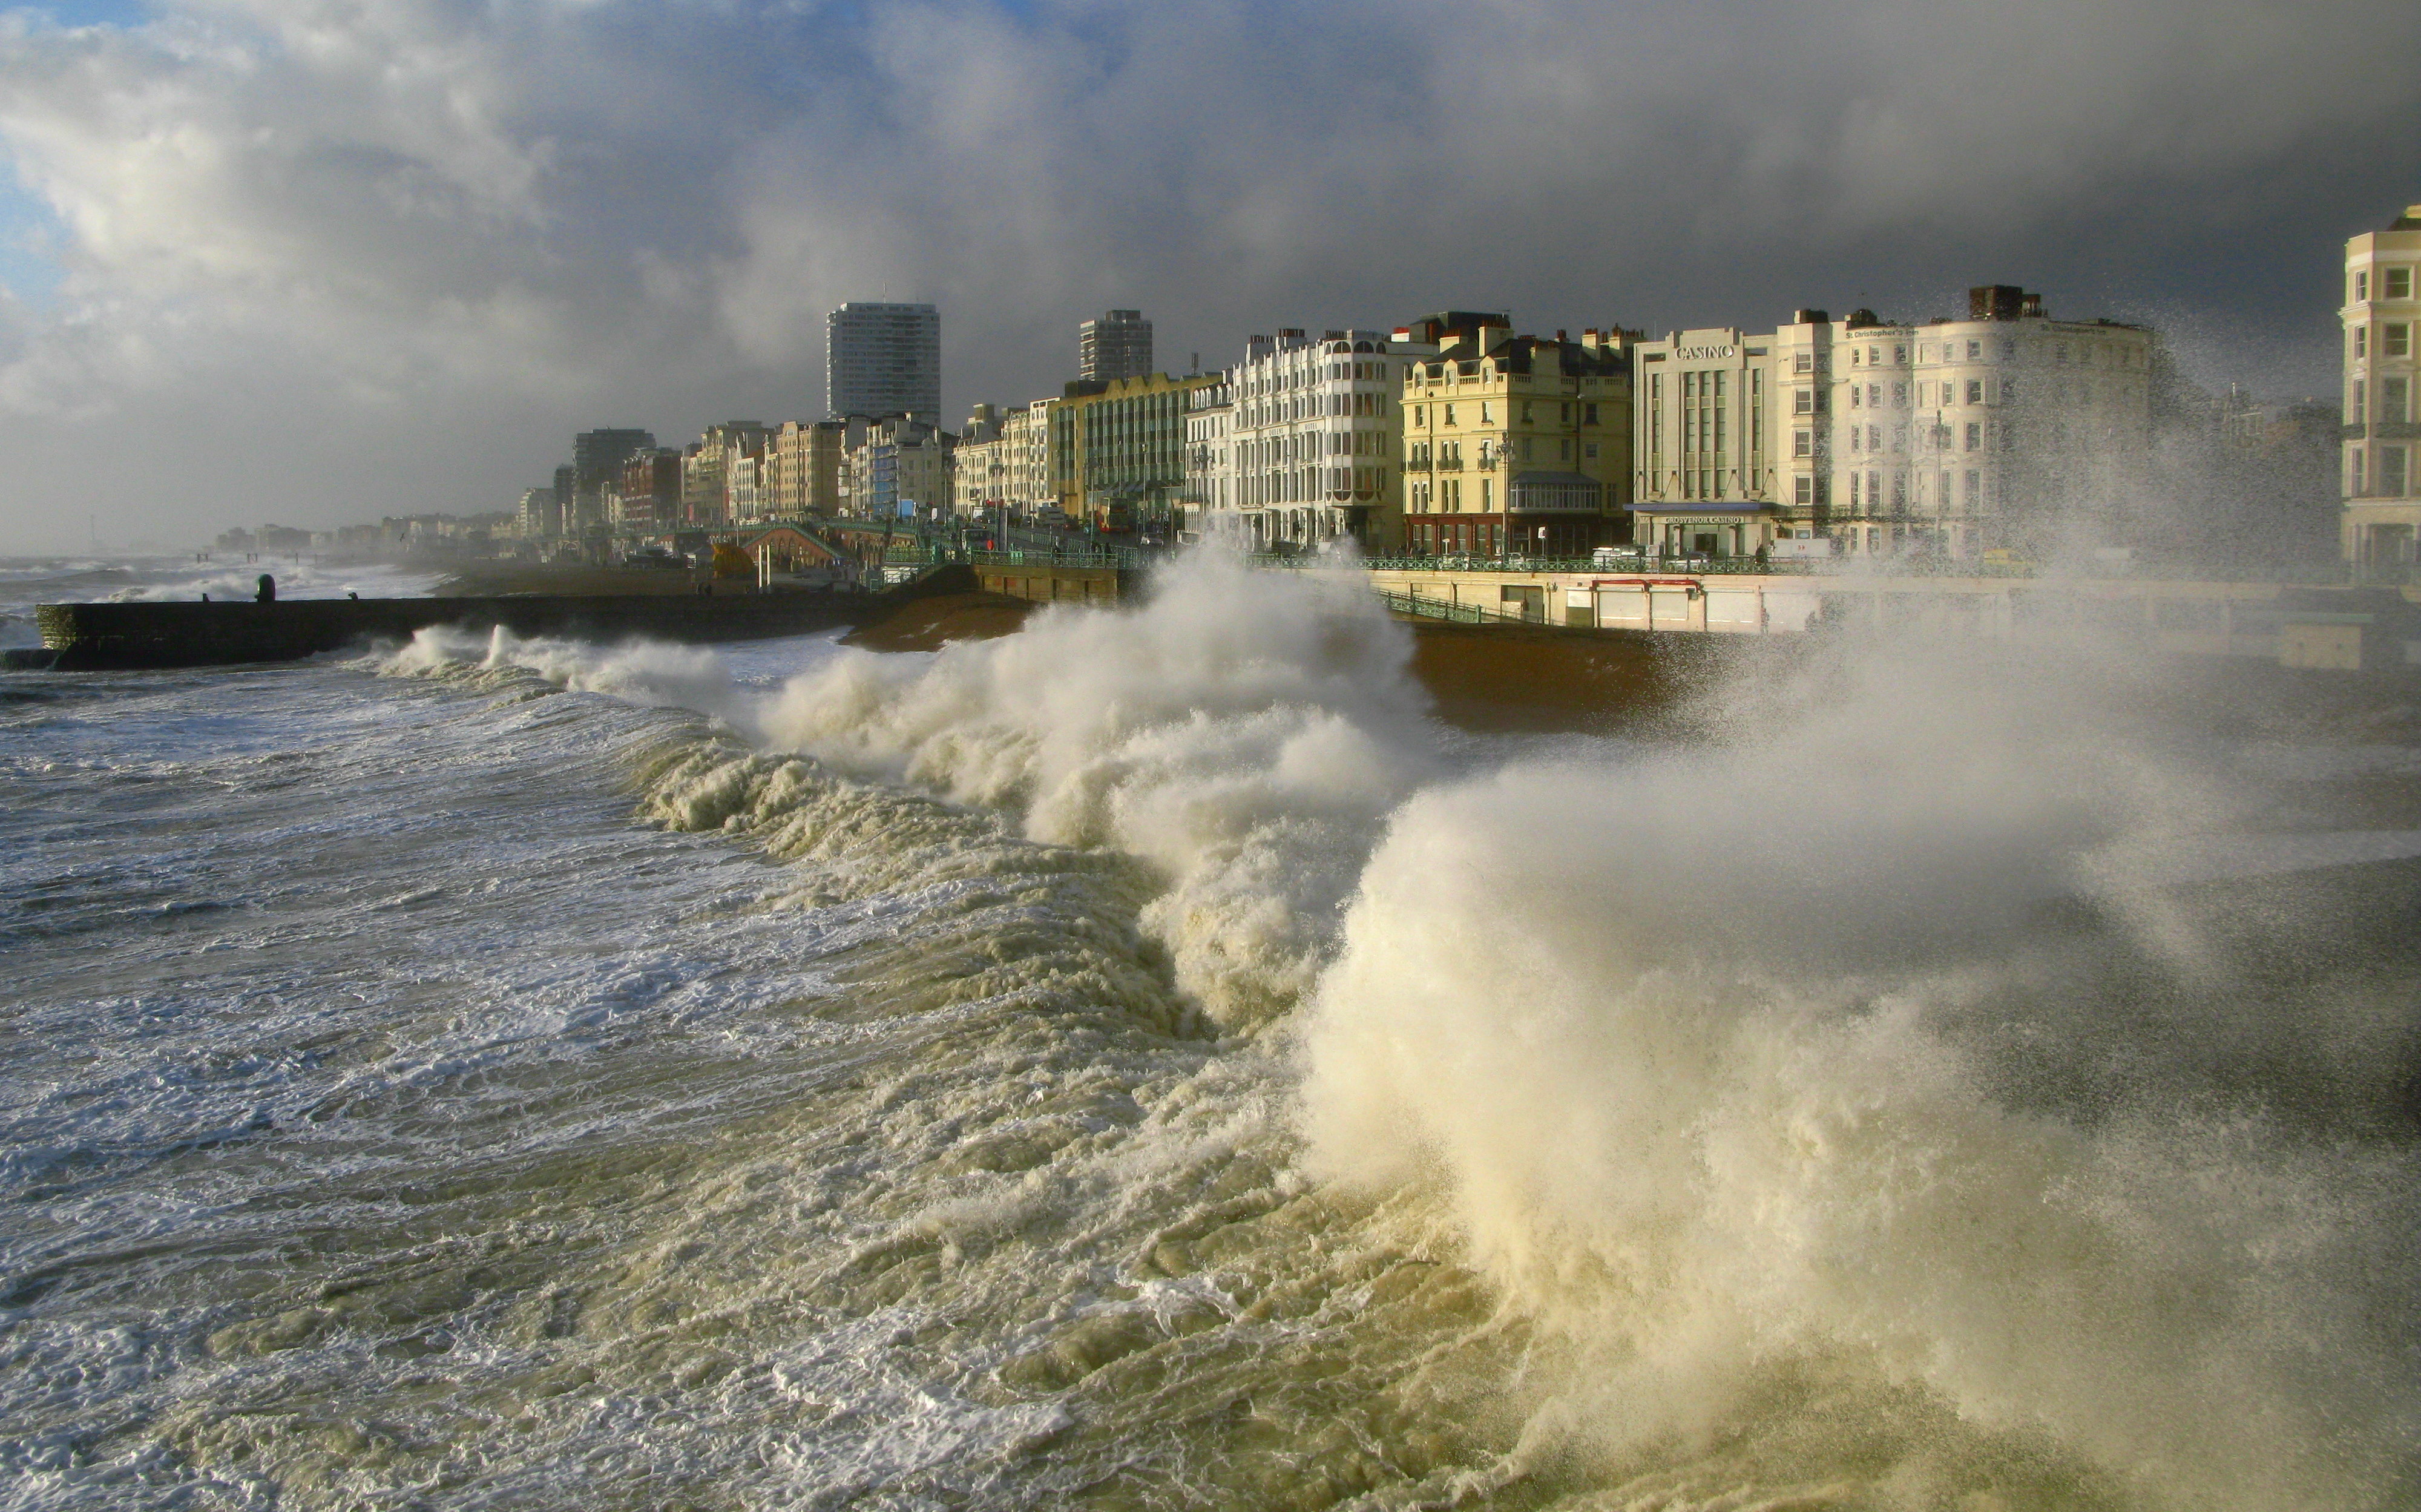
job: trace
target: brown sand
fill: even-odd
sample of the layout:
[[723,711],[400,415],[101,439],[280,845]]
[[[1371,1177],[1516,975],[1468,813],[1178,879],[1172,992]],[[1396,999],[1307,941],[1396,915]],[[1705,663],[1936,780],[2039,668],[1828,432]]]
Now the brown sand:
[[931,651],[951,641],[989,639],[1014,633],[1040,604],[1014,597],[982,592],[934,595],[912,600],[882,618],[855,629],[842,638],[842,644],[880,651]]

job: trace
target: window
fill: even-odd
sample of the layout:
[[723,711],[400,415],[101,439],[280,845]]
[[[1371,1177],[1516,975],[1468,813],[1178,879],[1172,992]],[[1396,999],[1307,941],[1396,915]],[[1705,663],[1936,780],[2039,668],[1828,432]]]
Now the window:
[[1593,401],[1584,405],[1584,426],[1595,426],[1600,424],[1599,405]]
[[1895,406],[1905,406],[1908,402],[1909,387],[1906,382],[1895,382],[1893,386],[1893,402]]
[[2382,355],[2387,357],[2405,357],[2411,355],[2410,326],[2398,321],[2382,326]]
[[2358,496],[2364,493],[2365,461],[2363,449],[2359,447],[2349,448],[2347,494]]
[[1979,475],[1977,471],[1968,469],[1963,475],[1964,499],[1972,506],[1979,503]]
[[2358,304],[2366,301],[2368,297],[2368,274],[2366,270],[2353,273],[2353,290],[2351,302]]
[[1568,402],[1559,404],[1559,421],[1568,425],[1571,418],[1571,405]]
[[1851,361],[1852,366],[1858,366],[1861,361],[1861,353],[1859,350],[1852,348],[1851,353]]
[[1867,365],[1872,366],[1881,365],[1881,347],[1869,347],[1867,351]]
[[1799,373],[1810,373],[1813,367],[1812,353],[1802,351],[1795,354],[1793,371]]
[[1585,444],[1584,450],[1585,459],[1591,460],[1597,460],[1600,455],[1600,446],[1598,443],[1590,442]]
[[1794,393],[1793,413],[1799,414],[1809,414],[1814,413],[1814,395],[1812,389],[1799,389]]
[[1881,407],[1882,403],[1882,389],[1881,383],[1867,384],[1867,402],[1869,407]]
[[2382,379],[2379,412],[2379,417],[2382,422],[2396,423],[2409,420],[2409,380],[2402,377]]
[[1999,342],[1999,357],[2005,361],[2014,360],[2017,354],[2017,343],[2014,338],[2002,338]]
[[1964,429],[1964,450],[1972,452],[1980,449],[1980,441],[1981,428],[1980,423],[1967,423]]
[[1977,405],[1983,402],[1982,395],[1983,383],[1977,380],[1971,380],[1966,382],[1966,402],[1970,405]]
[[1450,428],[1457,424],[1455,409],[1454,405],[1448,404],[1444,407],[1444,424]]
[[2379,493],[2384,496],[2400,497],[2406,492],[2406,475],[2407,448],[2400,446],[2381,447],[2379,458]]
[[1907,348],[1903,346],[1895,346],[1894,351],[1894,363],[1899,365],[1905,365],[1907,361]]
[[1480,405],[1479,424],[1484,425],[1492,424],[1492,407],[1489,401],[1483,400]]
[[2358,360],[2367,357],[2367,327],[2356,327],[2353,333],[2353,356]]
[[1859,505],[1861,500],[1861,475],[1853,472],[1850,475],[1850,503],[1853,507]]
[[1803,458],[1812,456],[1812,432],[1803,429],[1793,432],[1793,456]]
[[2386,300],[2397,301],[2412,299],[2413,270],[2409,268],[2383,269],[2383,293]]
[[1854,452],[1862,449],[1862,427],[1853,426],[1849,429],[1848,435],[1850,449]]
[[1807,475],[1801,475],[1795,479],[1795,503],[1804,506],[1812,504],[1814,479]]
[[1520,417],[1522,424],[1533,424],[1533,404],[1526,400],[1522,402],[1520,410]]
[[1966,343],[1966,358],[1973,361],[1981,359],[1981,342],[1977,340],[1971,340]]
[[1855,409],[1863,406],[1863,386],[1854,384],[1850,387],[1851,406]]

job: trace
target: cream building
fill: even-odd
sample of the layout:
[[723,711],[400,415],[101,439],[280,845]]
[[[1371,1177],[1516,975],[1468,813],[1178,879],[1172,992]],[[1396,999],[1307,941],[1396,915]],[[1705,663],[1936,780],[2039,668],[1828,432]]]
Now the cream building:
[[1858,310],[1831,330],[1829,385],[1829,411],[1832,476],[1825,527],[1841,550],[1864,555],[1938,554],[1964,560],[1992,550],[2038,558],[2078,544],[2109,544],[2121,538],[2129,511],[2146,493],[2151,456],[2151,388],[2157,344],[2150,329],[2107,320],[2060,320],[2045,315],[2039,297],[2005,285],[1971,288],[1969,319],[1901,325]]
[[962,427],[953,457],[952,476],[952,513],[961,518],[973,519],[995,514],[1005,507],[1007,470],[1007,444],[1001,432],[1002,411],[988,402],[976,404]]
[[794,520],[808,514],[829,516],[839,512],[840,476],[847,428],[844,422],[790,421],[779,426],[768,438],[764,454],[771,517]]
[[1772,418],[1774,339],[1727,328],[1683,331],[1634,347],[1632,432],[1633,543],[1661,555],[1743,556],[1766,550],[1788,526],[1782,506],[1787,497],[1776,463]]
[[1416,554],[1571,557],[1625,538],[1630,524],[1632,370],[1630,335],[1617,328],[1585,330],[1580,341],[1516,335],[1504,316],[1447,311],[1397,331],[1397,340],[1434,344],[1436,354],[1406,364],[1400,400],[1403,531],[1408,550]]
[[2346,243],[2342,358],[2344,370],[2342,545],[2346,559],[2360,570],[2391,576],[2406,574],[2416,563],[2416,537],[2421,537],[2421,471],[2414,453],[2421,452],[2421,425],[2416,425],[2414,348],[2421,326],[2421,303],[2416,303],[2416,278],[2421,278],[2421,205],[2413,205],[2384,229],[2357,235]]

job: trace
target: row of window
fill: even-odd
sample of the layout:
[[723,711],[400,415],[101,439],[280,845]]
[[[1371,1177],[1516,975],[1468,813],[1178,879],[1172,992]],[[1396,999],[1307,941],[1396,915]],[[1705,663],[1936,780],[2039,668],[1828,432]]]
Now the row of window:
[[2359,425],[2370,420],[2384,424],[2401,423],[2411,419],[2410,389],[2412,381],[2405,377],[2382,377],[2377,383],[2378,400],[2374,413],[2366,413],[2365,401],[2368,386],[2359,381],[2351,387],[2346,411],[2346,422]]
[[[2379,356],[2389,358],[2403,358],[2411,355],[2411,327],[2403,322],[2387,322],[2380,326]],[[2369,356],[2368,344],[2369,327],[2366,324],[2352,327],[2353,357],[2359,360]]]
[[[2378,270],[2380,296],[2382,301],[2405,301],[2413,298],[2413,270],[2409,267],[2390,267]],[[2362,270],[2353,273],[2351,304],[2366,303],[2371,297],[2371,270]]]

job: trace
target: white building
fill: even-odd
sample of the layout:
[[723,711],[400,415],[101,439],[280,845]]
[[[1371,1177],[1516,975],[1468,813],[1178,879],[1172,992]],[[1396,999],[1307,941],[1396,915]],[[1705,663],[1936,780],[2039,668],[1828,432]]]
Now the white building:
[[2416,537],[2421,535],[2421,472],[2413,454],[2421,448],[2421,427],[2415,415],[2415,335],[2421,328],[2421,303],[2416,303],[2416,278],[2421,278],[2421,205],[2413,205],[2383,230],[2360,234],[2347,242],[2342,358],[2344,374],[2342,544],[2346,559],[2366,572],[2402,576],[2416,563]]
[[[1401,509],[1395,455],[1400,389],[1409,362],[1434,353],[1437,347],[1396,334],[1335,329],[1315,339],[1292,328],[1250,338],[1243,360],[1225,375],[1228,410],[1224,417],[1202,416],[1205,437],[1197,444],[1189,419],[1187,491],[1201,496],[1201,524],[1187,523],[1197,537],[1230,536],[1254,551],[1286,543],[1306,548],[1350,536],[1374,555],[1401,551]],[[1208,449],[1198,477],[1190,460],[1197,444]],[[1214,443],[1208,433],[1215,429],[1226,434]]]
[[1215,383],[1190,390],[1185,397],[1186,457],[1179,538],[1190,541],[1223,539],[1239,544],[1245,544],[1246,523],[1236,504],[1240,482],[1233,460],[1234,393],[1231,375],[1223,372]]
[[1005,496],[1007,466],[1007,447],[1001,434],[1001,411],[990,403],[978,403],[973,408],[961,431],[952,464],[953,513],[961,518],[978,518],[997,512]]
[[835,418],[903,414],[938,424],[941,402],[941,366],[938,310],[933,304],[848,303],[827,315],[827,411]]

